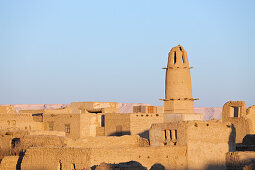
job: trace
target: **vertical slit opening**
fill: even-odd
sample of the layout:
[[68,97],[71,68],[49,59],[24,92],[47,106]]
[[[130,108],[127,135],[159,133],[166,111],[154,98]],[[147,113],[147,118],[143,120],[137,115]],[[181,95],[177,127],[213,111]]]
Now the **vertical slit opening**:
[[174,65],[176,62],[176,52],[174,52]]
[[172,130],[170,130],[170,140],[172,140]]

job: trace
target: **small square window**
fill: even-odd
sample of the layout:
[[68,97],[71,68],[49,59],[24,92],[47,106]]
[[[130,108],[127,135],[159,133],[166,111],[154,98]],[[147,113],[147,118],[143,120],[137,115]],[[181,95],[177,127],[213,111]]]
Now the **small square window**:
[[66,133],[70,133],[70,124],[65,124],[65,131]]

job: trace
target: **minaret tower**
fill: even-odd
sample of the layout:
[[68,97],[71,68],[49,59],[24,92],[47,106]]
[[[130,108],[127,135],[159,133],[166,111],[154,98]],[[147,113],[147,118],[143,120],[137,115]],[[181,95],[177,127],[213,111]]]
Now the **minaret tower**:
[[182,46],[179,45],[171,49],[168,56],[168,63],[166,70],[165,92],[164,107],[164,113],[194,113],[194,100],[197,100],[192,98],[192,89],[190,71],[191,67],[189,67],[188,56],[187,58],[187,53]]

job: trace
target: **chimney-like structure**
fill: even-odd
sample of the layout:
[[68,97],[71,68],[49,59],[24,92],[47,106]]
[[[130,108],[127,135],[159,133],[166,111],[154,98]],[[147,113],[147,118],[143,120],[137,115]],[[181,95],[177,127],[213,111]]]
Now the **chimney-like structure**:
[[192,98],[192,89],[191,80],[190,69],[188,60],[187,53],[182,46],[179,45],[171,49],[168,56],[168,63],[166,70],[165,92],[164,107],[164,113],[194,113],[194,100],[196,100]]

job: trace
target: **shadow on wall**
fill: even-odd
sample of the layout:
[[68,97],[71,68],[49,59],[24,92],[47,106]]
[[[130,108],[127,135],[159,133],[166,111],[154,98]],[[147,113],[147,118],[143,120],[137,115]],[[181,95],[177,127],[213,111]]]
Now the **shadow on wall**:
[[238,151],[255,151],[255,135],[253,134],[247,134],[243,139],[242,143],[241,144],[237,144],[236,149]]
[[143,132],[138,134],[140,137],[144,138],[149,139],[149,130],[147,130]]
[[[95,165],[91,167],[91,170],[116,170],[114,169],[123,170],[147,170],[147,168],[143,166],[143,165],[136,161],[129,161],[131,162],[127,162],[116,164],[112,164],[102,163],[99,165]],[[151,166],[150,170],[165,170],[166,168],[162,165],[158,163],[157,163],[152,166]]]
[[206,165],[208,166],[204,169],[209,170],[226,170],[226,166],[225,165],[221,165],[211,164],[210,165]]
[[118,136],[131,135],[130,131],[123,131],[119,132],[116,132],[112,133],[109,135],[107,136]]
[[116,170],[114,169],[123,170],[146,170],[148,169],[138,162],[134,161],[128,161],[130,162],[125,162],[117,164],[112,164],[102,163],[99,165],[95,165],[91,167],[91,170]]
[[25,154],[25,150],[24,152],[20,152],[18,161],[17,162],[16,166],[16,170],[21,170],[21,165],[23,158]]
[[227,162],[226,165],[226,169],[234,169],[249,170],[254,170],[255,168],[255,159],[244,159],[246,160],[242,160],[241,162]]
[[236,140],[236,129],[233,124],[229,125],[230,127],[231,125],[231,132],[229,138],[228,144],[229,148],[229,152],[232,152],[236,150],[236,143],[235,138]]
[[153,165],[150,169],[151,170],[165,170],[165,167],[161,164],[157,163]]
[[[107,136],[118,136],[131,135],[131,132],[129,131],[122,131],[120,132],[116,132],[112,133],[109,135]],[[149,139],[149,130],[147,130],[143,132],[138,134],[140,137],[144,138]]]

